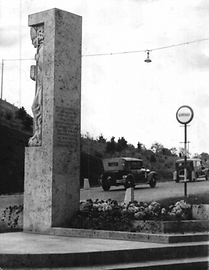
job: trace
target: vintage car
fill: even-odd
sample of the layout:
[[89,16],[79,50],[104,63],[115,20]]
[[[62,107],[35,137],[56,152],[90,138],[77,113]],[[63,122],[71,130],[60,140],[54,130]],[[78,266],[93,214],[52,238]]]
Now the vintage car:
[[[187,159],[186,165],[187,169],[187,181],[197,181],[198,178],[203,178],[207,181],[209,177],[209,173],[208,168],[205,168],[202,163],[201,159],[197,158],[190,158],[192,159]],[[184,180],[185,159],[180,159],[175,162],[175,170],[173,174],[173,180],[177,182],[177,184],[180,180]]]
[[104,191],[108,191],[109,190],[111,186],[116,186],[123,185],[126,189],[130,187],[135,187],[135,185],[141,183],[145,183],[150,185],[150,187],[154,187],[156,186],[157,174],[155,171],[151,171],[143,167],[143,163],[141,159],[126,157],[118,157],[116,158],[109,158],[103,159],[103,163],[104,171],[101,177],[101,181],[102,187]]

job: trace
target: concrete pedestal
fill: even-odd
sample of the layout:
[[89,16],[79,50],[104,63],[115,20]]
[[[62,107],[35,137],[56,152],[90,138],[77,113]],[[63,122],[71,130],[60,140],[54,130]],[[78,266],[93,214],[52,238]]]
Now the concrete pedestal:
[[128,188],[127,187],[125,194],[124,203],[128,204],[129,203],[134,201],[134,188],[132,187]]

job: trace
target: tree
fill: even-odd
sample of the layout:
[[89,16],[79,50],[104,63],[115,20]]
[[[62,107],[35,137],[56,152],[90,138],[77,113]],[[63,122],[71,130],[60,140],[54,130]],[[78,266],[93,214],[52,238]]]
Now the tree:
[[160,155],[158,154],[162,154],[162,151],[164,147],[163,146],[163,145],[157,142],[154,142],[151,147],[151,149],[154,153]]
[[25,130],[32,131],[33,125],[33,118],[31,116],[27,115],[26,115],[25,119],[22,120],[23,126]]
[[170,149],[170,151],[172,154],[172,155],[176,156],[177,154],[177,148],[173,147]]
[[117,145],[115,141],[115,137],[113,135],[111,139],[108,143],[107,141],[106,151],[110,153],[111,151],[113,154],[116,150],[116,145]]
[[209,154],[204,152],[203,152],[200,154],[200,158],[206,162],[208,159],[209,161]]
[[140,153],[142,149],[142,143],[138,142],[137,145],[138,152]]
[[[185,151],[183,147],[182,147],[180,148],[179,149],[179,157],[184,157],[185,155]],[[186,151],[186,156],[189,157],[190,155],[189,151],[187,149]]]
[[11,120],[13,117],[13,116],[12,112],[8,112],[10,111],[6,112],[6,118],[7,120]]
[[24,107],[19,108],[16,112],[16,117],[19,119],[24,120],[25,119],[27,115],[26,111]]
[[127,142],[124,137],[120,137],[122,138],[119,138],[116,146],[116,150],[120,152],[126,148],[127,148],[128,144],[127,146]]
[[155,156],[156,155],[151,155],[150,158],[150,162],[153,163],[157,162],[157,160]]
[[87,139],[92,140],[94,139],[92,135],[88,132],[87,132],[83,135],[82,136],[82,137]]
[[106,143],[107,140],[104,138],[102,134],[101,133],[97,140],[98,142],[102,143]]
[[166,156],[172,156],[172,155],[171,151],[167,148],[164,148],[163,146],[162,150],[162,154]]

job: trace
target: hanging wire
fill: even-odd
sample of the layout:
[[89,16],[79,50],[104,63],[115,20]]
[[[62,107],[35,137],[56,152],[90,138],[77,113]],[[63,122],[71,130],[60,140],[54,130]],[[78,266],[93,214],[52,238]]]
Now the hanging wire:
[[154,51],[159,50],[166,49],[174,47],[186,45],[199,42],[209,40],[209,38],[205,38],[203,39],[196,40],[188,42],[187,42],[171,45],[166,46],[162,47],[155,48],[151,49],[132,51],[117,52],[109,53],[102,53],[94,54],[82,55],[82,57],[100,56],[114,55],[123,54],[138,53],[150,51]]
[[181,43],[173,45],[163,47],[155,48],[148,51],[150,51],[159,50],[168,48],[175,47],[179,46],[186,45],[199,42],[209,40],[209,38],[205,38],[205,39],[196,40],[194,41]]
[[30,58],[26,59],[3,59],[1,60],[8,61],[21,61],[30,60],[34,60],[34,58]]
[[[209,38],[203,38],[205,39],[201,39],[188,42],[185,42],[177,44],[165,46],[151,49],[146,49],[133,51],[129,51],[117,52],[106,53],[90,54],[82,55],[82,57],[86,57],[103,56],[114,55],[125,54],[138,53],[145,52],[149,51],[149,52],[153,51],[166,49],[174,47],[186,45],[190,44],[204,41],[209,40]],[[30,59],[2,59],[5,61],[17,61],[30,60],[34,60],[34,58]]]
[[[166,49],[174,47],[186,45],[190,44],[204,41],[209,40],[209,38],[203,38],[205,39],[201,39],[188,42],[185,42],[177,44],[165,46],[151,49],[146,49],[133,51],[129,51],[117,52],[106,53],[90,54],[82,55],[82,57],[87,57],[102,56],[115,55],[137,53],[145,52],[149,52],[153,51]],[[18,61],[31,60],[35,60],[32,58],[33,59],[29,58],[31,59],[1,59],[4,61]]]

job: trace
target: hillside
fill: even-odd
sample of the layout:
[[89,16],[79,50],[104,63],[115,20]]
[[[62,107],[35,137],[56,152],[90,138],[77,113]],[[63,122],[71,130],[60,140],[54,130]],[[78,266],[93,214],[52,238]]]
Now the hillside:
[[13,129],[26,132],[26,133],[31,134],[32,129],[28,130],[27,130],[24,128],[23,121],[17,117],[17,111],[20,109],[15,106],[1,99],[0,100],[0,125],[6,126],[12,129]]
[[12,129],[6,126],[0,125],[0,179],[1,177],[0,186],[0,194],[18,192],[23,192],[24,165],[24,147],[27,146],[29,135],[19,130]]
[[[29,137],[32,135],[32,131],[25,129],[24,121],[17,118],[17,112],[21,110],[7,102],[0,99],[0,181],[0,194],[13,193],[23,192],[24,188],[24,155],[25,147],[27,146]],[[89,153],[81,152],[81,167],[80,182],[82,187],[84,178],[89,178],[90,182],[90,185],[98,185],[98,179],[103,171],[101,158],[95,157]]]
[[146,168],[157,171],[160,181],[164,181],[171,180],[175,169],[174,164],[178,157],[177,155],[173,155],[168,151],[168,155],[158,154],[154,153],[152,150],[144,148],[140,149],[134,147],[133,145],[129,144],[123,149],[120,151],[116,150],[116,151],[107,151],[107,145],[109,142],[103,140],[101,141],[97,138],[98,139],[91,138],[88,134],[81,137],[81,148],[82,152],[88,153],[92,156],[101,158],[116,157],[120,156],[133,157],[142,159],[145,167]]
[[[18,109],[18,108],[7,102],[0,99],[0,179],[1,177],[0,186],[0,194],[20,192],[23,192],[24,188],[24,149],[27,145],[28,139],[32,134],[31,123],[24,120],[31,120],[26,113],[23,108]],[[156,155],[153,151],[145,149],[138,149],[128,143],[125,148],[113,152],[107,148],[109,143],[105,140],[91,138],[88,136],[81,136],[81,161],[80,184],[82,187],[84,178],[88,178],[91,186],[99,185],[98,180],[103,170],[102,162],[102,158],[117,156],[129,156],[143,159],[145,167],[157,171],[161,181],[172,179],[172,174],[174,170],[174,162],[179,157],[170,155]]]

